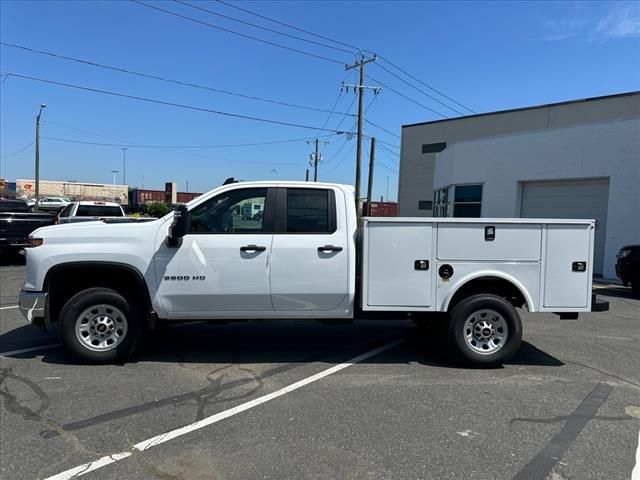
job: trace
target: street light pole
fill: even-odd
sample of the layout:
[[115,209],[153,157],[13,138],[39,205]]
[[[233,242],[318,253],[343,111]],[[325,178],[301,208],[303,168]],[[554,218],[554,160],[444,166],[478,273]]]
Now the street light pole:
[[112,199],[115,203],[115,190],[117,175],[119,172],[116,170],[111,170],[111,172],[113,175],[113,186],[112,195]]
[[38,213],[39,207],[39,158],[40,128],[40,118],[43,110],[47,106],[41,103],[39,111],[36,118],[36,127],[35,150],[35,200],[34,211]]
[[123,155],[123,184],[126,184],[126,151],[129,149],[126,147],[122,147]]

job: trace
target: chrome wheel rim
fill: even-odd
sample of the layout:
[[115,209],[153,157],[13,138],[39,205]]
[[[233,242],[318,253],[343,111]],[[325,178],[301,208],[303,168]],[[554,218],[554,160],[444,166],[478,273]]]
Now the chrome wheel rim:
[[507,322],[501,314],[494,310],[490,309],[482,309],[476,311],[469,316],[465,322],[464,327],[464,336],[466,345],[473,351],[478,354],[487,355],[492,354],[503,348],[506,343],[509,334]]
[[127,334],[128,328],[128,323],[126,317],[121,310],[111,305],[105,304],[98,304],[85,309],[78,317],[75,324],[75,331],[78,341],[86,348],[92,351],[103,352],[112,350],[122,343]]

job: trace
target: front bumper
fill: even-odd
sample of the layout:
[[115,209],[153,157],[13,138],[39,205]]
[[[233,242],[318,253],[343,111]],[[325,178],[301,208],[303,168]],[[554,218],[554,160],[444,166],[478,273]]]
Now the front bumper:
[[19,308],[23,316],[31,323],[40,323],[46,317],[46,304],[47,292],[29,291],[22,290],[19,295]]

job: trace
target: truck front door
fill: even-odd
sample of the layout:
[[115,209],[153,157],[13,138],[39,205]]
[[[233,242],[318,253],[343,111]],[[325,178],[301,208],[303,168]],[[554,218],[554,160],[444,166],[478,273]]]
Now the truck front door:
[[271,268],[271,287],[273,306],[276,312],[317,311],[329,311],[343,309],[348,302],[349,268],[348,258],[349,250],[349,241],[344,211],[339,211],[336,207],[336,194],[331,188],[282,188],[278,190],[276,223],[273,241]]
[[[203,318],[251,316],[251,312],[272,312],[268,265],[273,235],[273,216],[276,190],[265,188],[238,188],[222,193],[190,209],[190,232],[182,238],[181,246],[171,247],[162,242],[156,255],[156,277],[159,285],[158,292],[170,318]],[[265,215],[255,218],[247,218],[241,213],[255,203],[265,205]]]

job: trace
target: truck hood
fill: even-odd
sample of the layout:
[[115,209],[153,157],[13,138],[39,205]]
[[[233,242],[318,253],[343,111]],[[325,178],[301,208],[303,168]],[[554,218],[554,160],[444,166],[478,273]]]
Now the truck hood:
[[69,242],[70,243],[86,243],[91,242],[102,243],[106,243],[110,241],[120,241],[126,238],[149,238],[148,235],[154,235],[157,230],[172,214],[160,219],[147,222],[117,223],[113,224],[105,223],[101,221],[94,221],[53,225],[39,228],[32,232],[31,236],[61,243]]

